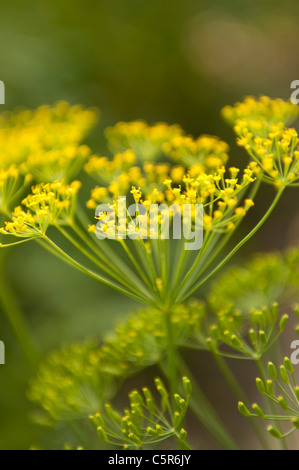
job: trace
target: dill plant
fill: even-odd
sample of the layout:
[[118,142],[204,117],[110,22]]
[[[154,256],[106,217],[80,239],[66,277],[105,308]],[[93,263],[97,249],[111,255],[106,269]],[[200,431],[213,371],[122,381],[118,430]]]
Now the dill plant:
[[[297,296],[296,280],[297,253],[275,254],[241,269],[230,270],[212,285],[206,299],[191,299],[194,293],[216,275],[233,256],[265,223],[287,187],[299,185],[299,140],[296,130],[288,127],[298,115],[298,106],[276,99],[250,97],[232,107],[226,106],[221,113],[237,134],[237,143],[246,150],[249,160],[244,170],[229,166],[229,146],[218,137],[204,135],[194,138],[186,134],[180,126],[160,123],[150,126],[145,121],[121,122],[105,131],[110,156],[96,155],[81,142],[96,121],[96,111],[60,103],[55,108],[43,107],[34,112],[5,113],[0,120],[3,145],[0,169],[0,210],[6,220],[0,230],[3,249],[33,240],[60,259],[86,275],[139,302],[143,307],[119,324],[101,346],[85,343],[72,345],[52,354],[41,366],[30,387],[29,396],[46,410],[52,422],[68,422],[79,433],[84,449],[95,446],[85,421],[90,420],[104,444],[140,449],[168,439],[175,440],[180,448],[191,448],[185,427],[185,416],[189,407],[222,448],[237,449],[237,444],[193,377],[180,353],[181,347],[210,352],[239,401],[239,411],[248,417],[263,446],[268,447],[267,438],[256,417],[279,420],[281,415],[266,415],[257,404],[249,411],[248,399],[229,367],[226,358],[253,360],[263,378],[257,381],[259,391],[266,391],[264,357],[276,345],[289,317],[280,313],[277,297],[288,291]],[[188,204],[191,228],[195,226],[194,203],[203,205],[203,245],[199,251],[185,250],[185,239],[171,240],[162,236],[162,220],[173,203],[181,209]],[[159,405],[148,388],[130,393],[130,407],[121,415],[110,403],[120,386],[128,377],[156,363],[167,380],[166,387],[159,377],[155,380],[159,398]],[[232,237],[249,210],[253,208],[263,181],[274,187],[273,200],[260,220],[233,248],[229,248]],[[117,199],[124,196],[145,208],[140,216],[149,221],[151,204],[163,204],[164,208],[156,220],[158,229],[156,235],[134,223],[129,213],[123,218],[118,213]],[[80,199],[80,172],[82,168],[94,183],[87,202]],[[118,223],[105,212],[93,214],[99,204],[105,204],[116,212]],[[287,380],[287,372],[292,373],[290,363],[286,358],[282,380]],[[285,438],[281,430],[270,427],[271,436]],[[119,235],[120,227],[135,236],[126,239]],[[283,397],[272,399],[289,412]],[[266,289],[259,289],[256,279],[265,278]],[[291,418],[295,430],[297,424],[297,411],[293,411]],[[294,381],[291,401],[295,399],[297,387]],[[15,327],[18,340],[23,333]]]

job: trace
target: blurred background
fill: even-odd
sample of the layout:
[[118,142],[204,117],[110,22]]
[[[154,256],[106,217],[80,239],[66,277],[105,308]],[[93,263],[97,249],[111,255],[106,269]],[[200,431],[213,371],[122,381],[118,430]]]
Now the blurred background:
[[[290,83],[299,78],[299,4],[297,0],[248,2],[215,0],[150,0],[91,0],[51,0],[23,2],[19,0],[11,0],[0,4],[0,78],[6,85],[6,104],[1,106],[1,110],[24,106],[31,108],[61,100],[99,107],[103,117],[88,141],[95,152],[103,152],[102,129],[120,120],[144,119],[151,123],[158,121],[181,124],[187,132],[197,135],[205,133],[218,135],[231,145],[231,163],[245,162],[243,151],[235,146],[233,132],[221,120],[220,111],[223,106],[242,99],[246,95],[266,94],[271,97],[290,98]],[[32,245],[26,244],[25,248],[9,252],[6,273],[28,318],[34,337],[43,354],[64,342],[95,335],[98,340],[112,327],[115,319],[124,315],[133,307],[133,303],[118,296],[60,263]],[[31,406],[26,399],[27,382],[30,372],[26,367],[6,321],[0,315],[0,337],[6,344],[6,365],[0,367],[0,449],[27,449],[32,444],[50,439],[51,430],[42,431],[30,421]],[[253,240],[236,256],[249,259],[252,252],[278,249],[297,242],[299,231],[299,210],[296,203],[298,196],[295,190],[289,190],[271,219]],[[273,197],[272,188],[264,188],[263,199],[247,219],[241,230],[245,231],[263,211],[263,206]],[[201,372],[209,374],[206,364]],[[224,418],[229,420],[229,414],[224,410]]]

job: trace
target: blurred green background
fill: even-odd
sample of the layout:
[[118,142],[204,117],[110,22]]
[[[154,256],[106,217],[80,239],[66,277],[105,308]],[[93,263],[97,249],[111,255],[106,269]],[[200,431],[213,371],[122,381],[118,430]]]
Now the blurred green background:
[[[222,106],[233,103],[247,95],[265,94],[273,97],[290,98],[290,83],[299,77],[299,3],[295,0],[224,1],[176,0],[97,0],[63,0],[23,1],[11,0],[0,4],[0,78],[6,85],[6,103],[1,109],[11,109],[20,105],[32,108],[44,103],[51,104],[61,99],[90,106],[98,106],[102,113],[102,120],[88,141],[96,152],[103,151],[102,129],[118,121],[143,118],[150,122],[163,121],[182,124],[186,131],[195,135],[206,133],[218,135],[230,144],[233,164],[242,161],[243,152],[235,147],[233,133],[222,121],[219,113]],[[43,354],[64,342],[89,336],[100,338],[110,329],[116,318],[126,314],[133,304],[61,264],[33,245],[26,244],[25,248],[9,252],[6,273],[28,318],[36,342]],[[0,337],[6,344],[6,365],[0,367],[0,449],[26,449],[32,444],[50,439],[51,431],[42,431],[30,421],[31,406],[26,399],[26,384],[30,375],[5,319],[0,315]],[[296,203],[298,197],[295,191],[290,191],[282,200],[275,214],[258,235],[238,256],[249,256],[253,251],[281,248],[297,241],[299,229],[299,213]],[[263,211],[263,206],[272,196],[272,189],[265,188],[260,206],[256,207],[242,228],[244,232]]]

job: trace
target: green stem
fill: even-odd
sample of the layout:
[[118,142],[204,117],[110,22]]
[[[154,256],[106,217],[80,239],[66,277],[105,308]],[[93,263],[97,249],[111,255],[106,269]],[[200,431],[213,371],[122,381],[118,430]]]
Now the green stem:
[[188,442],[182,441],[177,437],[178,441],[178,444],[179,450],[194,450],[186,443]]
[[[265,370],[262,362],[261,359],[256,359],[255,361],[262,379],[264,382],[265,383],[267,382],[267,378]],[[270,399],[270,406],[272,413],[274,416],[277,415],[275,404]],[[283,450],[287,450],[287,446],[286,442],[284,438],[282,438],[281,440],[280,438],[281,445]],[[278,422],[277,425],[278,430],[283,434],[280,422]]]
[[[57,257],[86,275],[102,283],[107,286],[111,287],[115,290],[134,299],[147,304],[151,305],[151,300],[144,297],[141,297],[138,295],[125,289],[118,285],[101,276],[89,269],[79,263],[66,253],[49,238],[45,234],[44,239],[49,245],[50,250],[48,250],[57,256]],[[42,240],[36,240],[45,248],[47,248],[47,245],[42,243]]]
[[150,254],[148,251],[145,244],[144,240],[140,239],[139,242],[141,246],[141,250],[143,251],[145,259],[143,265],[145,266],[143,267],[148,266],[149,272],[154,290],[155,292],[157,289],[156,281],[157,277],[157,274],[155,270],[153,258],[152,260],[152,247],[150,243]]
[[233,256],[237,252],[260,228],[265,222],[271,214],[276,206],[285,188],[283,185],[279,190],[275,198],[266,213],[258,223],[236,246],[205,278],[194,285],[194,287],[189,289],[187,293],[184,294],[184,291],[181,291],[179,295],[177,296],[176,303],[182,303],[196,291],[204,284],[222,268]]
[[[139,279],[136,277],[135,285],[130,283],[128,278],[123,280],[121,271],[118,275],[110,269],[109,265],[105,265],[96,258],[88,251],[83,247],[65,230],[61,226],[57,225],[56,227],[65,238],[79,251],[87,258],[90,260],[98,267],[107,274],[120,283],[129,290],[135,289],[142,293],[146,290],[144,285],[140,283]],[[137,288],[137,283],[139,284],[139,288]]]
[[108,247],[106,242],[104,250],[99,243],[97,244],[90,238],[79,228],[73,220],[70,226],[76,234],[90,249],[102,263],[105,263],[114,274],[128,280],[128,278],[132,281],[135,275],[122,261],[117,255],[112,258],[111,251]]
[[[219,369],[222,374],[235,395],[237,399],[245,403],[246,406],[249,406],[249,401],[246,395],[239,384],[239,383],[224,358],[216,354],[213,354],[213,357]],[[270,450],[269,444],[258,422],[254,419],[249,418],[250,424],[256,433],[264,450]]]
[[167,349],[168,371],[168,376],[170,384],[171,395],[172,401],[175,394],[178,393],[178,378],[177,374],[176,355],[176,350],[173,331],[173,325],[170,310],[163,313],[165,317],[167,336],[168,342]]
[[144,283],[147,287],[151,288],[151,285],[149,280],[142,270],[142,269],[134,257],[130,250],[126,244],[126,243],[124,240],[120,239],[119,241],[122,247],[133,265],[138,273],[140,277]]
[[40,358],[39,353],[33,341],[25,320],[19,306],[15,295],[6,279],[2,269],[1,275],[0,290],[0,301],[3,313],[8,321],[22,351],[30,367],[34,371],[36,371]]
[[[71,225],[76,234],[86,243],[99,258],[102,261],[106,263],[110,266],[110,269],[114,270],[118,274],[122,273],[123,277],[132,280],[130,281],[136,280],[136,275],[128,266],[110,247],[108,243],[111,240],[103,240],[96,242],[96,238],[90,236],[90,232],[86,232],[81,228],[73,221]],[[83,221],[86,219],[85,215],[81,210],[80,217]]]
[[191,380],[192,386],[192,396],[190,400],[190,407],[194,414],[222,448],[230,450],[237,450],[238,446],[234,441],[229,432],[224,425],[213,407],[210,403],[201,389],[193,375],[181,357],[177,356],[177,363],[179,368],[183,375],[185,375]]

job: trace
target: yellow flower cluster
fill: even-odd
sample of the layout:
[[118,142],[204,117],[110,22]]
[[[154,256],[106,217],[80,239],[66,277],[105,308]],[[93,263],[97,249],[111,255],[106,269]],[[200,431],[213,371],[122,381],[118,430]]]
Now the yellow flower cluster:
[[254,127],[256,127],[256,131],[260,134],[268,130],[271,125],[281,123],[288,125],[292,123],[297,117],[299,113],[299,109],[297,105],[278,99],[271,99],[266,96],[262,96],[258,99],[251,97],[246,97],[243,102],[239,102],[232,106],[227,106],[222,109],[222,114],[225,120],[232,125],[239,125],[241,121],[245,121]]
[[100,156],[92,155],[84,167],[85,171],[96,180],[100,183],[107,184],[119,177],[122,173],[126,172],[136,163],[137,159],[135,153],[131,150],[127,150],[123,152],[115,154],[111,161],[105,156]]
[[133,150],[139,161],[149,161],[158,158],[162,152],[162,147],[165,142],[170,140],[175,136],[180,135],[184,132],[179,125],[169,125],[165,123],[160,123],[150,126],[144,121],[135,121],[131,122],[118,122],[115,126],[106,128],[105,134],[110,150],[114,153],[119,153],[129,149]]
[[36,181],[50,182],[58,180],[65,180],[70,181],[78,174],[91,152],[90,148],[85,145],[68,145],[66,144],[64,148],[47,151],[46,156],[43,150],[34,153],[29,156],[24,163],[20,165],[21,171],[25,174],[31,174]]
[[7,235],[12,235],[22,238],[32,238],[42,236],[46,233],[47,228],[51,225],[56,224],[65,224],[72,218],[77,194],[82,183],[75,181],[69,185],[57,181],[53,183],[40,184],[32,188],[32,194],[28,195],[21,203],[27,208],[26,212],[20,205],[15,209],[12,215],[12,221],[6,222],[4,228],[0,229],[0,233]]
[[0,212],[7,215],[9,212],[9,206],[12,201],[17,199],[20,194],[20,188],[24,182],[25,184],[31,180],[30,174],[26,176],[24,181],[20,175],[20,171],[13,165],[12,165],[6,169],[0,169]]
[[118,156],[125,156],[125,165],[118,157],[111,161],[111,169],[113,166],[113,174],[106,174],[109,170],[110,166],[103,163],[106,167],[101,170],[102,162],[90,160],[91,164],[89,168],[98,169],[94,174],[95,179],[106,179],[108,183],[108,187],[102,186],[96,186],[91,193],[91,197],[86,206],[91,209],[95,209],[98,203],[107,202],[111,202],[121,196],[129,192],[132,186],[142,187],[143,194],[148,195],[154,191],[155,197],[155,201],[160,202],[164,201],[164,197],[163,193],[164,187],[164,181],[170,178],[176,183],[180,182],[185,172],[184,166],[172,166],[167,163],[161,163],[145,162],[141,167],[137,166],[130,166],[126,171],[123,166],[128,164],[127,158],[133,157],[130,150]]
[[222,111],[224,118],[232,125],[238,137],[237,141],[238,145],[245,148],[253,160],[251,167],[256,174],[260,174],[264,181],[273,184],[279,188],[291,185],[297,185],[299,175],[298,170],[299,142],[297,132],[293,129],[285,126],[295,120],[299,113],[299,106],[279,99],[272,100],[264,95],[257,100],[251,97],[247,97],[242,103],[237,103],[234,107],[227,106]]
[[193,167],[194,171],[204,171],[206,168],[210,170],[219,168],[227,162],[229,147],[227,143],[214,136],[202,135],[196,139],[191,136],[178,135],[164,144],[163,147],[164,152],[174,160],[189,168]]
[[42,106],[33,111],[25,110],[10,112],[3,112],[0,116],[0,212],[7,214],[15,204],[19,203],[28,182],[33,180],[38,183],[52,182],[57,180],[72,181],[85,163],[91,152],[87,146],[79,144],[97,121],[98,112],[93,109],[86,109],[80,105],[72,106],[65,102],[60,102],[53,106]]
[[[188,204],[192,206],[190,213],[191,221],[193,225],[195,218],[194,204],[202,204],[204,208],[203,221],[203,230],[220,232],[233,230],[236,224],[254,204],[251,199],[246,199],[243,206],[239,206],[239,193],[254,181],[253,171],[249,168],[245,168],[241,180],[237,176],[240,170],[233,167],[229,169],[229,177],[225,177],[225,167],[220,168],[214,174],[200,173],[196,178],[184,173],[183,168],[172,168],[168,165],[148,164],[144,164],[144,173],[136,166],[135,180],[141,185],[142,191],[140,187],[130,186],[132,181],[130,171],[127,175],[127,179],[121,178],[110,185],[108,189],[104,187],[96,187],[92,192],[91,199],[87,202],[88,207],[94,209],[98,204],[109,203],[112,210],[110,214],[104,213],[100,214],[99,219],[105,219],[105,223],[100,225],[101,230],[110,238],[112,234],[123,233],[130,233],[132,228],[133,232],[137,228],[131,224],[132,220],[126,211],[126,207],[121,207],[122,216],[118,213],[120,206],[115,197],[126,195],[129,189],[136,204],[141,203],[145,209],[144,213],[138,215],[139,221],[142,227],[148,228],[139,233],[139,237],[148,238],[155,238],[157,234],[147,230],[151,226],[155,226],[155,218],[149,219],[154,215],[150,212],[152,204],[163,204],[167,206],[156,216],[159,226],[163,219],[163,215],[172,217],[172,213],[169,213],[168,207],[173,204],[178,205],[182,214],[184,205]],[[180,179],[174,181],[170,178],[172,174],[177,177],[180,173]],[[116,225],[115,214],[120,219]],[[92,225],[89,230],[94,231],[96,226]]]
[[236,223],[240,218],[244,217],[246,213],[254,204],[251,199],[246,199],[243,206],[238,206],[239,200],[239,195],[242,190],[255,181],[252,170],[248,167],[244,170],[241,180],[237,176],[240,170],[233,167],[229,168],[230,176],[225,178],[225,168],[223,167],[213,174],[202,173],[196,178],[190,177],[187,173],[182,180],[184,190],[181,185],[173,187],[171,180],[165,182],[169,190],[173,195],[173,202],[180,204],[202,204],[204,208],[203,223],[205,231],[229,231],[234,229]]
[[282,128],[279,126],[272,126],[271,131],[266,138],[258,137],[254,137],[250,131],[245,126],[240,133],[242,134],[237,140],[238,145],[244,147],[257,165],[256,167],[257,171],[263,170],[264,178],[267,182],[274,183],[277,187],[297,184],[299,177],[299,141],[297,132],[291,128]]
[[[226,165],[228,158],[228,145],[216,137],[203,135],[195,139],[185,134],[179,126],[160,123],[150,126],[143,121],[121,122],[106,130],[109,148],[115,153],[112,158],[91,154],[89,149],[78,144],[95,120],[95,112],[61,103],[54,108],[42,107],[34,112],[0,115],[0,131],[7,131],[9,144],[20,174],[31,174],[35,181],[42,183],[23,201],[25,208],[17,207],[11,215],[11,199],[18,176],[14,166],[0,181],[0,204],[9,218],[1,233],[26,238],[44,236],[40,243],[48,243],[57,254],[88,275],[152,306],[153,298],[165,304],[169,298],[180,302],[207,279],[203,276],[208,265],[205,259],[220,256],[215,247],[222,237],[224,244],[228,238],[221,234],[233,231],[252,206],[259,184],[253,185],[254,181],[264,179],[281,187],[269,210],[256,226],[233,250],[238,249],[256,232],[272,211],[286,185],[296,185],[299,178],[297,163],[299,152],[297,133],[292,129],[285,129],[284,124],[297,114],[297,106],[263,97],[258,100],[250,98],[223,112],[234,124],[239,137],[238,143],[246,148],[253,160],[244,170]],[[67,186],[82,166],[98,185],[92,191],[86,207],[96,211],[96,222],[88,228],[90,232],[95,232],[99,239],[111,238],[119,240],[125,253],[128,264],[106,243],[99,243],[82,230],[82,224],[87,225],[81,212],[74,217],[74,201],[80,183],[76,182]],[[100,270],[101,275],[83,266],[62,250],[45,233],[49,224],[55,224],[57,228],[75,248]],[[175,248],[179,254],[177,275],[172,276],[173,292],[168,296],[167,265],[169,245],[165,239],[190,240],[194,236],[195,241],[189,243],[174,242]],[[200,250],[197,261],[189,265],[185,250]],[[138,243],[125,242],[127,235]],[[16,147],[12,145],[12,135],[16,140]],[[144,244],[138,242],[148,238]],[[155,161],[164,154],[165,158]],[[266,135],[259,135],[266,130]]]
[[[75,149],[77,147],[97,121],[97,112],[92,109],[86,109],[79,105],[71,106],[65,102],[60,102],[53,107],[47,106],[41,106],[34,111],[26,110],[14,112],[5,112],[0,115],[0,168],[6,168],[13,164],[24,165],[21,171],[34,173],[41,182],[50,181],[47,178],[48,168],[51,163],[53,173],[49,175],[62,173],[66,176],[72,164],[77,165],[77,158],[85,158],[90,154],[84,149]],[[44,164],[47,168],[43,171]],[[64,155],[59,154],[62,150]]]

